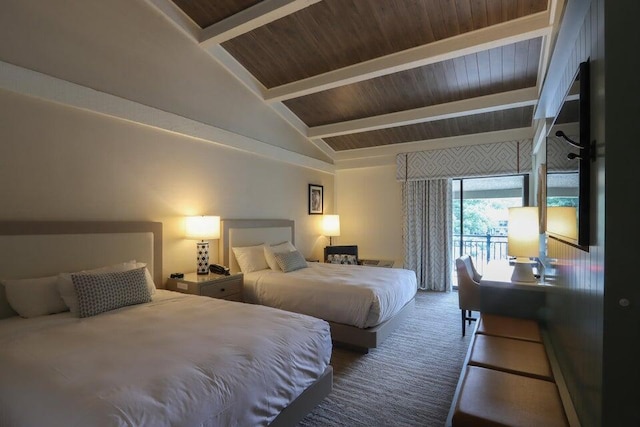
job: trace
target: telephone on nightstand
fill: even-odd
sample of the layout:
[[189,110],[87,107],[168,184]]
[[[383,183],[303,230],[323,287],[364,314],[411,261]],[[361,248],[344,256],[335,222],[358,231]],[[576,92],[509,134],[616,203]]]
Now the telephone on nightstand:
[[223,275],[230,275],[230,271],[229,268],[222,265],[216,264],[210,264],[209,267],[209,271],[212,273]]

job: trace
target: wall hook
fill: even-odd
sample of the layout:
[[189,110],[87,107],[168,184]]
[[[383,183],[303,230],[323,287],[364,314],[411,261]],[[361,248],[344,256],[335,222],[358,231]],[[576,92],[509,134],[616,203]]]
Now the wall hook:
[[[565,141],[574,147],[579,149],[583,149],[585,148],[568,137],[563,131],[559,130],[556,132],[556,136],[565,139]],[[576,155],[576,157],[569,157],[570,159],[573,158],[580,157]]]
[[586,150],[580,154],[574,153],[568,153],[566,158],[570,160],[577,159],[589,159],[592,161],[596,161],[596,142],[595,140],[589,145],[591,146],[585,147],[581,146],[577,148]]

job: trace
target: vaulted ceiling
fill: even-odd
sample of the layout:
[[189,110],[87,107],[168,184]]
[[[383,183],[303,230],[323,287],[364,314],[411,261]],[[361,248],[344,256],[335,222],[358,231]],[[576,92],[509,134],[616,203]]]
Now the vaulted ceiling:
[[177,0],[151,0],[158,8],[248,87],[311,141],[331,155],[351,150],[490,133],[498,140],[504,133],[533,136],[533,114],[545,75],[564,2],[559,0]]

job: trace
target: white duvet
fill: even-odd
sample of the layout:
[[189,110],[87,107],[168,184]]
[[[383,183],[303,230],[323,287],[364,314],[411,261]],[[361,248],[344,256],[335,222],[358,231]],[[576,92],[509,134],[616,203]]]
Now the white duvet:
[[394,316],[417,293],[417,279],[413,270],[309,262],[309,267],[285,273],[269,269],[257,271],[244,275],[244,294],[246,301],[310,315],[326,320],[363,328],[374,326]]
[[76,318],[67,313],[29,319],[13,318],[0,321],[0,426],[54,426],[249,426],[266,425],[307,387],[320,377],[329,363],[331,352],[329,325],[324,321],[307,316],[264,307],[158,290],[150,303],[127,307],[84,319]]

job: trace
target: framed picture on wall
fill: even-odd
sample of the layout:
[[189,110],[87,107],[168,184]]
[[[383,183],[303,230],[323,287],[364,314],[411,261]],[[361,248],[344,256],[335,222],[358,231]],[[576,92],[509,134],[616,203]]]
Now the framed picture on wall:
[[323,186],[319,185],[309,184],[308,205],[308,211],[309,215],[316,214],[323,214]]

